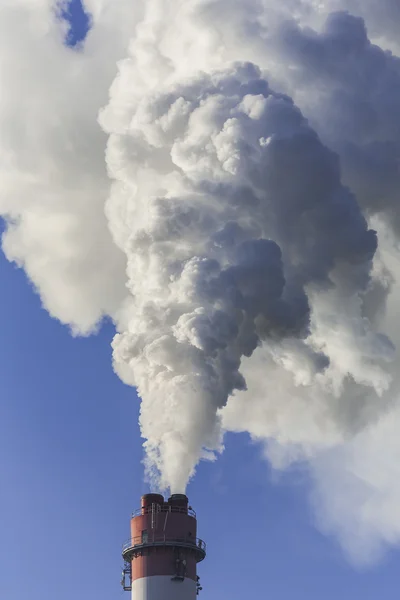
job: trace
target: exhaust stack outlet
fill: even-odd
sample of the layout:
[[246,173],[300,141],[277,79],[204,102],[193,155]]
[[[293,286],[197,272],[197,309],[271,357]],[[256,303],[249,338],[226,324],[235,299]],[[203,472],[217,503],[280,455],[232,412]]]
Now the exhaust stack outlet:
[[197,537],[197,521],[195,512],[189,505],[188,497],[183,494],[174,494],[166,501],[161,494],[147,494],[141,497],[141,507],[131,515],[131,537],[123,546],[122,556],[124,561],[124,566],[121,584],[124,590],[132,592],[132,600],[194,600],[201,590],[197,569],[197,564],[207,556],[205,542]]

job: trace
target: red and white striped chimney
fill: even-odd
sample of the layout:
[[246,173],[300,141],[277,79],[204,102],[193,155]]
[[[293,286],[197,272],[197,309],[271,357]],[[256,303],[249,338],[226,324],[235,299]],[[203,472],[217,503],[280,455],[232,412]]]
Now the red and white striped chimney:
[[123,588],[132,591],[132,600],[195,600],[201,588],[197,574],[197,563],[203,560],[206,554],[204,542],[197,538],[197,522],[195,512],[188,505],[188,497],[182,494],[174,494],[166,502],[161,494],[145,494],[141,500],[141,508],[132,515],[131,524],[131,537],[124,546],[122,555],[125,563],[122,582]]

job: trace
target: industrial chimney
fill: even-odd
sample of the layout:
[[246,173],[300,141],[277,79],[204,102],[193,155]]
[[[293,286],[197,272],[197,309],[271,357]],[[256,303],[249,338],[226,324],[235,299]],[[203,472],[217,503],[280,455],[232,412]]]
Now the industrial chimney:
[[205,543],[197,537],[197,525],[196,514],[188,504],[188,496],[181,494],[174,494],[166,502],[161,494],[145,494],[141,500],[141,508],[133,513],[131,521],[131,538],[124,544],[122,554],[124,561],[122,584],[124,590],[132,592],[132,600],[194,600],[201,589],[197,572],[197,563],[203,560],[206,554]]

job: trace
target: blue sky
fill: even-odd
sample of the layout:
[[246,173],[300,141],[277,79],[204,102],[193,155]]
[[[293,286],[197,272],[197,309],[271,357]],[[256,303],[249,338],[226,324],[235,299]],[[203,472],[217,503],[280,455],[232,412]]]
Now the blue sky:
[[[124,386],[112,372],[110,342],[113,335],[112,325],[105,324],[97,336],[84,339],[71,337],[67,329],[48,316],[24,275],[1,255],[0,340],[2,394],[0,426],[0,468],[3,485],[0,497],[1,543],[0,598],[16,600],[29,593],[30,600],[78,599],[114,600],[125,596],[119,585],[121,565],[120,548],[129,531],[129,513],[138,506],[140,495],[148,490],[143,481],[141,441],[137,424],[138,403],[134,390]],[[317,532],[308,502],[309,487],[306,473],[295,471],[278,477],[269,470],[257,446],[250,443],[246,435],[231,435],[226,438],[226,451],[215,464],[202,464],[189,488],[189,496],[199,518],[199,534],[208,544],[208,558],[200,567],[203,600],[242,599],[249,596],[285,599],[391,599],[397,597],[397,570],[398,552],[392,551],[381,564],[364,571],[356,570],[347,563],[335,541]],[[75,2],[70,12],[73,26],[68,43],[73,43],[85,34],[85,18]]]

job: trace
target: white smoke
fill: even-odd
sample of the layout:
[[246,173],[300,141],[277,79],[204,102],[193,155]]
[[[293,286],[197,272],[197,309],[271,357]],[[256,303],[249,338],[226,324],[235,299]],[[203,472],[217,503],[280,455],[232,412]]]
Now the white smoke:
[[55,18],[55,3],[51,0],[5,0],[0,7],[0,75],[1,81],[0,114],[0,179],[1,183],[0,212],[10,224],[3,238],[3,248],[8,258],[21,265],[40,294],[45,307],[53,316],[70,325],[75,333],[89,333],[104,315],[113,314],[125,297],[125,259],[113,242],[103,213],[109,185],[104,160],[106,137],[97,124],[98,109],[107,101],[108,88],[116,70],[116,61],[124,55],[133,24],[138,19],[129,2],[118,2],[118,8],[108,2],[95,2],[94,27],[87,40],[84,54],[71,50],[62,43],[66,29]]
[[[278,469],[295,460],[307,460],[315,479],[315,505],[323,527],[334,530],[354,560],[367,561],[378,556],[385,543],[396,543],[400,537],[400,521],[394,508],[400,496],[395,468],[385,468],[388,454],[399,452],[394,423],[398,423],[398,377],[392,342],[400,340],[396,325],[398,255],[394,240],[400,225],[396,202],[398,189],[400,60],[383,48],[397,52],[395,27],[400,21],[396,2],[385,1],[386,12],[377,10],[375,1],[258,1],[150,0],[135,10],[124,0],[85,3],[92,16],[92,29],[83,47],[76,52],[61,44],[66,28],[58,23],[51,1],[15,0],[0,7],[0,76],[3,92],[0,102],[0,210],[9,224],[2,243],[8,258],[23,266],[50,313],[82,335],[93,331],[105,315],[114,319],[118,332],[113,344],[115,369],[126,383],[137,386],[142,399],[140,418],[149,471],[159,470],[161,484],[182,492],[200,457],[209,458],[221,448],[223,429],[245,430],[265,444],[268,457]],[[379,232],[379,249],[376,254],[377,237],[365,219],[372,219]],[[343,483],[344,493],[332,486]]]
[[[166,82],[148,95],[130,101],[124,80],[135,80],[135,58],[123,67],[123,79],[100,120],[111,134],[107,154],[110,175],[117,180],[106,207],[115,242],[127,256],[128,287],[133,297],[114,343],[115,369],[128,384],[136,385],[142,398],[141,423],[150,462],[155,463],[162,475],[162,484],[182,492],[204,447],[214,449],[219,440],[217,410],[225,405],[234,390],[246,389],[239,363],[263,342],[272,349],[283,339],[294,338],[295,358],[305,361],[316,377],[331,362],[330,369],[383,393],[390,381],[379,364],[392,355],[388,340],[372,334],[361,310],[361,295],[369,284],[369,270],[376,245],[375,232],[369,231],[352,195],[341,186],[337,159],[321,142],[289,98],[272,92],[253,64],[238,65],[190,80],[187,84]],[[297,370],[288,347],[289,361],[280,363],[286,368]],[[348,314],[339,315],[342,304],[347,304]]]

